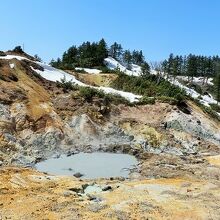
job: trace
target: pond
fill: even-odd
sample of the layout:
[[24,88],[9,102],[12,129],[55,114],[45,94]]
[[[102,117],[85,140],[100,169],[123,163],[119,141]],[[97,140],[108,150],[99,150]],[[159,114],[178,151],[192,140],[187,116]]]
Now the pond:
[[37,164],[36,165],[37,170],[51,174],[58,175],[65,175],[72,176],[77,173],[84,175],[80,178],[85,179],[105,178],[116,177],[128,177],[131,169],[135,167],[138,163],[137,159],[133,156],[128,155],[124,154],[104,153],[80,153],[70,156],[62,155],[58,158],[52,158],[44,161]]

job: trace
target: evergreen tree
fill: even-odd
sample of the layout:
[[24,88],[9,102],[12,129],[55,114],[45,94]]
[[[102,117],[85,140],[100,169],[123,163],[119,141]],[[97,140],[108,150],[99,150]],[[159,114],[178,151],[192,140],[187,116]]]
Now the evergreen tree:
[[108,52],[107,45],[104,39],[101,39],[98,44],[97,47],[97,63],[100,64],[98,65],[103,64],[103,60],[108,56]]
[[167,67],[166,68],[168,76],[171,75],[173,75],[174,57],[172,53],[169,55],[169,57],[167,63]]
[[216,75],[214,80],[215,82],[215,90],[216,94],[217,104],[220,102],[220,62],[216,62],[215,65],[215,75]]
[[24,53],[24,52],[21,46],[16,46],[13,50],[13,52],[18,53]]
[[132,53],[132,61],[134,64],[141,65],[144,63],[144,58],[142,50],[140,51],[136,51],[135,49]]
[[118,44],[116,41],[114,44],[110,46],[109,55],[115,59],[118,60],[120,60],[123,53],[123,49],[121,45],[122,44]]
[[191,54],[190,54],[187,59],[188,59],[187,64],[187,74],[189,78],[188,79],[189,82],[190,78],[192,82],[193,80],[193,79],[197,72],[197,61],[195,56]]
[[142,72],[141,77],[146,77],[150,75],[150,67],[148,63],[146,62],[144,62],[141,66],[141,68]]
[[123,54],[123,61],[128,69],[131,69],[132,57],[131,52],[129,50],[125,50]]
[[36,54],[35,53],[34,57],[38,62],[42,62],[42,59]]

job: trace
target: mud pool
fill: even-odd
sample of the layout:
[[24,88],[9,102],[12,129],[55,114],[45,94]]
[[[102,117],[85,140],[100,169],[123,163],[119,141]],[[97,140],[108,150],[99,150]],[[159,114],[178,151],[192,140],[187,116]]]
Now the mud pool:
[[37,164],[36,165],[37,170],[50,174],[57,175],[65,175],[72,176],[77,173],[84,175],[80,178],[85,179],[105,178],[116,177],[129,177],[130,169],[134,168],[138,163],[137,159],[133,156],[128,155],[124,154],[104,153],[81,153],[70,156],[62,155],[58,158],[52,158]]

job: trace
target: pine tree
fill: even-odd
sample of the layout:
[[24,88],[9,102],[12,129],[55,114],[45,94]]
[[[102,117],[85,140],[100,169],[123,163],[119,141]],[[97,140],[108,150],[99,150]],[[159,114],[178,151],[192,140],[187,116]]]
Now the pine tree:
[[107,45],[104,39],[101,39],[98,44],[97,47],[97,61],[100,66],[104,64],[103,63],[104,59],[108,56],[108,52]]
[[145,77],[149,76],[150,72],[150,67],[148,63],[146,62],[144,62],[141,66],[141,68],[142,72],[141,77]]
[[171,75],[173,75],[173,69],[174,57],[172,53],[169,55],[169,57],[167,63],[167,67],[166,68],[168,76]]
[[195,75],[196,72],[197,74],[197,61],[195,55],[190,54],[187,59],[188,60],[187,63],[187,69],[188,81],[191,79],[192,82]]
[[216,96],[217,102],[218,105],[220,101],[220,71],[216,76],[216,90],[217,98]]
[[135,64],[140,65],[144,63],[144,58],[142,50],[140,51],[136,51],[135,49],[132,53],[132,62]]
[[42,59],[36,54],[35,53],[34,57],[38,62],[42,62]]
[[214,78],[215,84],[215,88],[216,96],[217,104],[219,104],[220,100],[220,62],[216,62],[215,65],[215,80]]
[[132,57],[131,52],[129,50],[125,50],[123,54],[123,61],[128,69],[131,69]]
[[119,45],[116,41],[114,44],[110,46],[109,53],[110,56],[117,60],[120,60],[123,53],[123,49],[120,43]]

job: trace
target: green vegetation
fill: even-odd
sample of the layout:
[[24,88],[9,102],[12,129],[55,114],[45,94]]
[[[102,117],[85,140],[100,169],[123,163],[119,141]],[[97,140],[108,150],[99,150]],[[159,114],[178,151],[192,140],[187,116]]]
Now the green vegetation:
[[155,104],[156,99],[154,97],[150,97],[144,96],[139,100],[140,101],[136,104],[140,105]]
[[[193,88],[194,89],[201,94],[203,93],[202,89],[198,86],[194,84],[192,84],[194,76],[195,77],[203,77],[203,83],[202,81],[203,86],[211,92],[217,100],[218,101],[220,101],[220,57],[218,56],[209,57],[193,55],[191,54],[187,56],[175,56],[172,54],[170,54],[169,58],[161,63],[161,71],[162,71],[167,74],[166,75],[175,77],[180,75],[188,77],[189,87]],[[214,86],[211,86],[207,84],[207,83],[210,78],[214,78]]]
[[157,100],[160,102],[164,103],[168,103],[172,105],[174,105],[178,104],[178,102],[183,99],[185,98],[182,97],[179,101],[179,99],[177,96],[176,98],[165,96],[159,96],[161,97],[157,97]]
[[91,102],[94,97],[105,99],[104,100],[106,104],[112,103],[116,104],[120,104],[124,103],[125,104],[129,104],[129,101],[122,97],[122,96],[115,94],[107,94],[100,90],[94,88],[88,87],[80,87],[79,90],[79,96],[84,98],[87,102]]
[[16,53],[20,53],[20,54],[24,53],[24,52],[21,46],[16,46],[12,51]]
[[117,80],[114,81],[111,86],[116,89],[119,89],[125,91],[130,92],[148,97],[159,97],[163,96],[170,97],[177,99],[186,96],[185,91],[182,90],[178,87],[173,85],[169,82],[163,79],[158,83],[157,82],[157,76],[153,75],[149,75],[143,78],[142,77],[130,76],[129,76],[122,73],[118,76]]
[[150,67],[145,60],[144,56],[142,51],[135,50],[131,52],[130,50],[123,50],[122,45],[115,42],[109,49],[104,39],[102,39],[98,42],[94,42],[92,43],[88,41],[83,43],[79,47],[75,46],[70,47],[63,55],[62,58],[58,58],[55,62],[53,59],[50,63],[53,67],[63,69],[74,70],[75,67],[89,68],[93,67],[105,70],[102,72],[108,73],[112,71],[105,67],[104,63],[104,59],[111,56],[117,60],[129,69],[131,69],[131,64],[135,64],[140,65],[143,69],[144,74],[149,73]]
[[[84,73],[84,70],[75,70],[77,66],[84,68],[98,68],[104,73],[113,73],[118,74],[118,78],[111,85],[113,88],[144,96],[143,97],[138,104],[153,104],[155,100],[172,104],[178,104],[187,97],[185,91],[176,86],[171,84],[169,81],[164,79],[165,75],[168,79],[171,77],[176,78],[176,76],[186,76],[188,79],[187,86],[193,89],[202,95],[207,91],[215,97],[217,101],[220,101],[220,57],[216,56],[211,57],[199,56],[191,54],[187,56],[176,56],[170,54],[169,58],[161,62],[157,62],[151,63],[151,67],[156,71],[156,75],[150,75],[150,65],[146,62],[142,51],[133,50],[133,51],[123,49],[122,45],[115,42],[109,47],[103,38],[98,42],[85,42],[78,46],[72,46],[63,54],[62,58],[58,58],[56,61],[52,60],[51,65],[58,68],[74,70],[77,72]],[[124,75],[119,69],[109,70],[104,64],[104,59],[109,56],[113,57],[128,69],[132,69],[132,63],[141,66],[142,70],[142,75],[139,77]],[[79,89],[81,96],[88,100],[95,96],[100,97],[106,96],[101,92],[94,91],[90,88]],[[203,77],[202,85],[193,82],[193,77]],[[71,89],[71,85],[65,82],[62,85],[65,91]],[[207,82],[211,77],[214,78],[214,86],[210,86]],[[216,109],[215,105],[212,109]]]
[[217,104],[210,104],[211,108],[215,111],[219,113],[220,113],[220,106]]
[[210,105],[211,107],[206,106],[200,103],[199,99],[193,99],[193,100],[197,105],[198,106],[202,109],[202,111],[210,115],[211,117],[216,119],[220,121],[220,117],[217,113],[215,109],[213,109],[213,107],[215,108],[215,105],[211,104]]
[[71,81],[67,81],[65,77],[62,79],[61,78],[61,82],[58,81],[56,82],[58,87],[63,89],[64,92],[73,91],[73,90],[77,90],[80,88]]
[[89,87],[85,87],[76,85],[71,81],[66,81],[66,80],[64,77],[59,83],[57,80],[57,86],[63,89],[65,91],[63,92],[76,91],[79,93],[73,95],[73,97],[81,97],[86,100],[84,101],[91,102],[95,97],[103,99],[106,104],[112,103],[117,104],[126,104],[130,105],[130,102],[121,96],[117,94],[113,94],[109,93],[109,94],[104,93],[104,91],[95,88]]
[[74,46],[71,47],[63,54],[62,59],[58,58],[57,61],[52,60],[51,63],[52,66],[58,68],[74,70],[74,68],[78,66],[80,67],[89,68],[99,66],[104,66],[103,62],[104,60],[108,55],[107,45],[104,39],[102,39],[98,42],[94,42],[92,43],[88,42],[84,42],[83,44],[78,47]]
[[83,69],[74,69],[74,72],[79,73],[88,73]]

